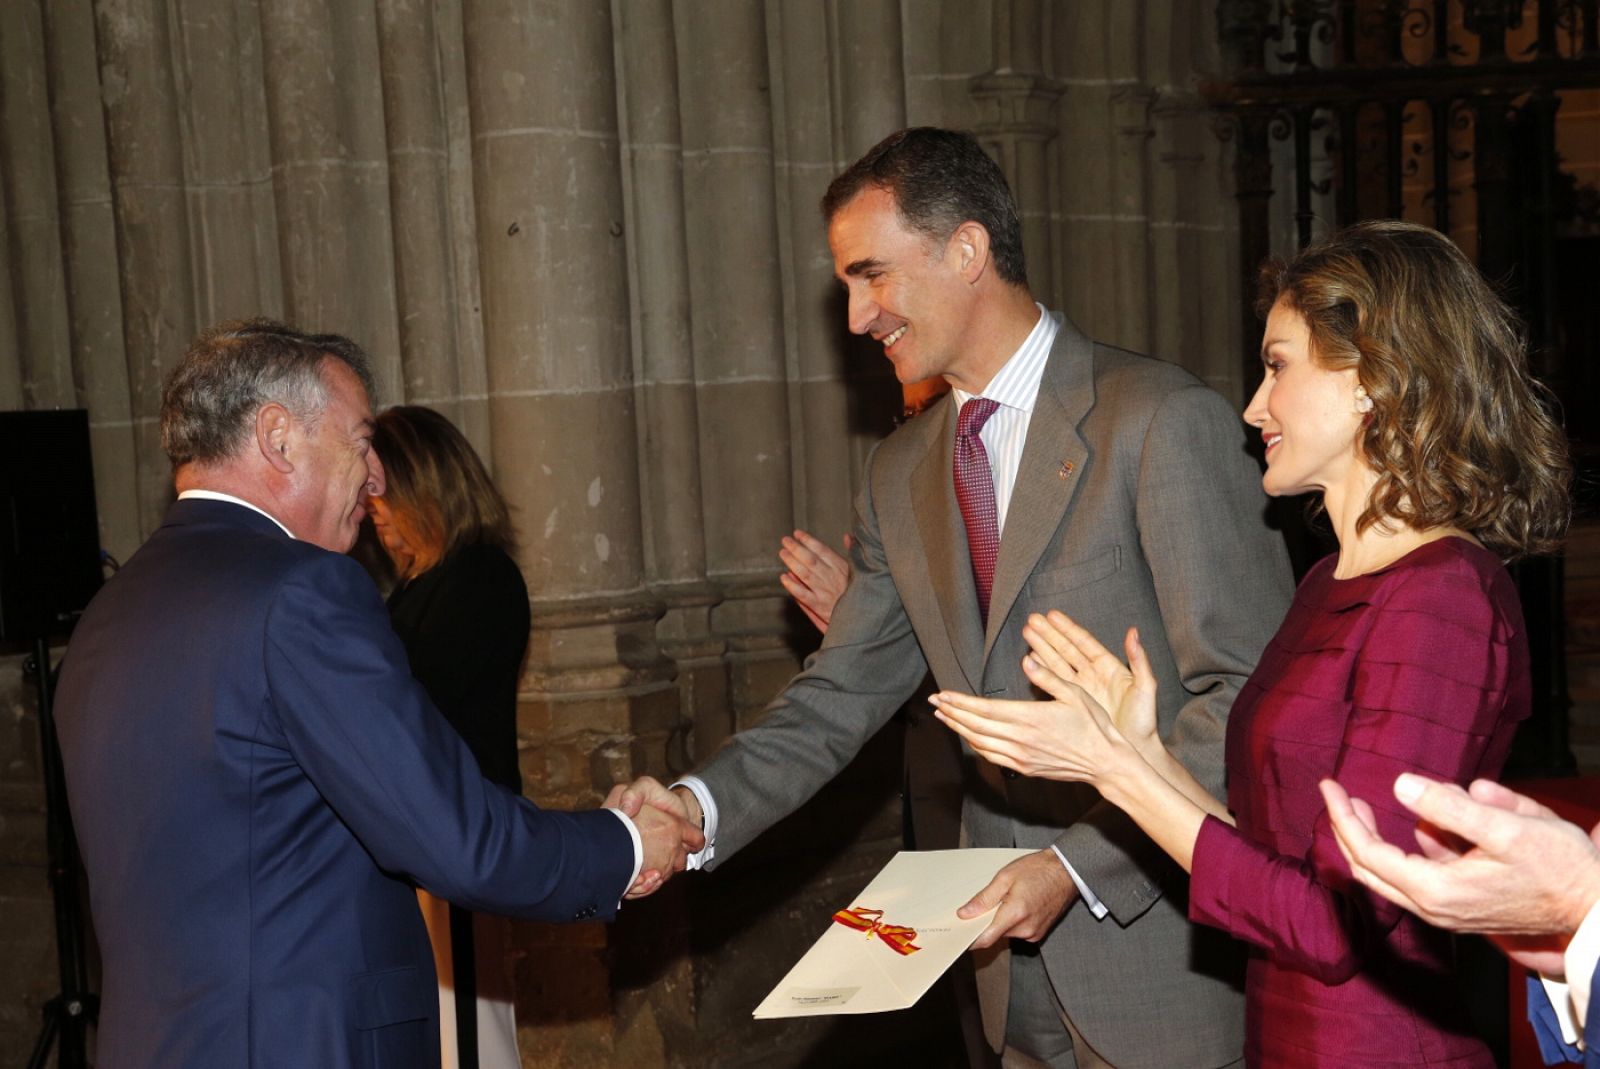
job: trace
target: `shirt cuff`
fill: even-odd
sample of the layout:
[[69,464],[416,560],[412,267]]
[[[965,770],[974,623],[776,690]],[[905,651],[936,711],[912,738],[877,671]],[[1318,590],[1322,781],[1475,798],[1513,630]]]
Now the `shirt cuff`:
[[643,850],[641,837],[632,819],[620,810],[612,807],[605,807],[617,817],[625,826],[632,841],[634,861],[631,875],[623,890],[624,894],[633,887],[638,878],[643,863]]
[[684,787],[694,795],[702,811],[702,831],[706,840],[702,850],[688,855],[685,868],[698,871],[715,858],[715,840],[718,824],[718,813],[716,804],[706,784],[697,776],[691,774],[676,780],[669,788]]
[[1600,959],[1600,901],[1596,901],[1591,908],[1563,954],[1571,1005],[1576,1020],[1577,1032],[1581,1034],[1586,1023],[1586,1017],[1593,994],[1591,986],[1597,963]]
[[1098,920],[1104,920],[1109,910],[1098,898],[1079,875],[1058,847],[1052,844],[1051,848],[1066,870],[1076,887],[1081,898],[1088,907],[1092,915]]

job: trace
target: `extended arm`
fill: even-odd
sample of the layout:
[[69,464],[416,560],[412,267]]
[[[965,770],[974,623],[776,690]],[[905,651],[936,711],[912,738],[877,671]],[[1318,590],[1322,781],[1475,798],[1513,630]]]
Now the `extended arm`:
[[876,449],[868,460],[863,488],[858,496],[850,556],[852,579],[836,605],[821,649],[807,660],[803,669],[768,706],[760,723],[733,736],[697,773],[718,808],[713,858],[704,866],[711,869],[802,804],[837,774],[915,691],[928,669],[888,568],[871,495]]
[[566,921],[580,916],[609,917],[629,884],[635,861],[631,836],[615,814],[599,810],[573,813],[544,810],[483,779],[471,754],[409,673],[406,656],[369,579],[353,561],[331,554],[299,567],[280,588],[268,617],[263,649],[270,689],[269,707],[297,764],[382,868],[407,874],[432,892],[470,908],[541,920]]

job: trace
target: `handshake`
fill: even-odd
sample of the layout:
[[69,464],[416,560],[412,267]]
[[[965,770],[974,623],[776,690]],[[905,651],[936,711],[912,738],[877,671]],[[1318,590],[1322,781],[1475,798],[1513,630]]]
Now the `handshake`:
[[642,842],[643,858],[639,874],[624,896],[630,900],[646,897],[660,888],[670,876],[686,869],[689,855],[704,849],[703,816],[698,800],[685,788],[669,789],[651,777],[644,776],[627,785],[616,784],[602,805],[621,811],[633,821]]

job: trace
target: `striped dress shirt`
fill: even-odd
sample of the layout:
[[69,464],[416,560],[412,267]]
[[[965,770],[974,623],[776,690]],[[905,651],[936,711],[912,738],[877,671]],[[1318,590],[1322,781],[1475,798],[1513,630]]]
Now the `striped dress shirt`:
[[959,409],[975,396],[981,396],[996,402],[999,406],[982,427],[979,435],[989,459],[994,486],[997,522],[1003,543],[1006,518],[1043,372],[1060,326],[1060,318],[1035,302],[1040,314],[1038,322],[1019,348],[1001,368],[980,395],[973,395],[959,389],[951,390]]

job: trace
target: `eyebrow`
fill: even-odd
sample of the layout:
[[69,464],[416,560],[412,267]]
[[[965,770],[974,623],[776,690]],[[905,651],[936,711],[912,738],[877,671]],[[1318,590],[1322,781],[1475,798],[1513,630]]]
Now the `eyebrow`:
[[865,258],[854,261],[846,266],[843,271],[843,275],[854,277],[873,269],[878,269],[884,266],[883,262],[875,258]]

